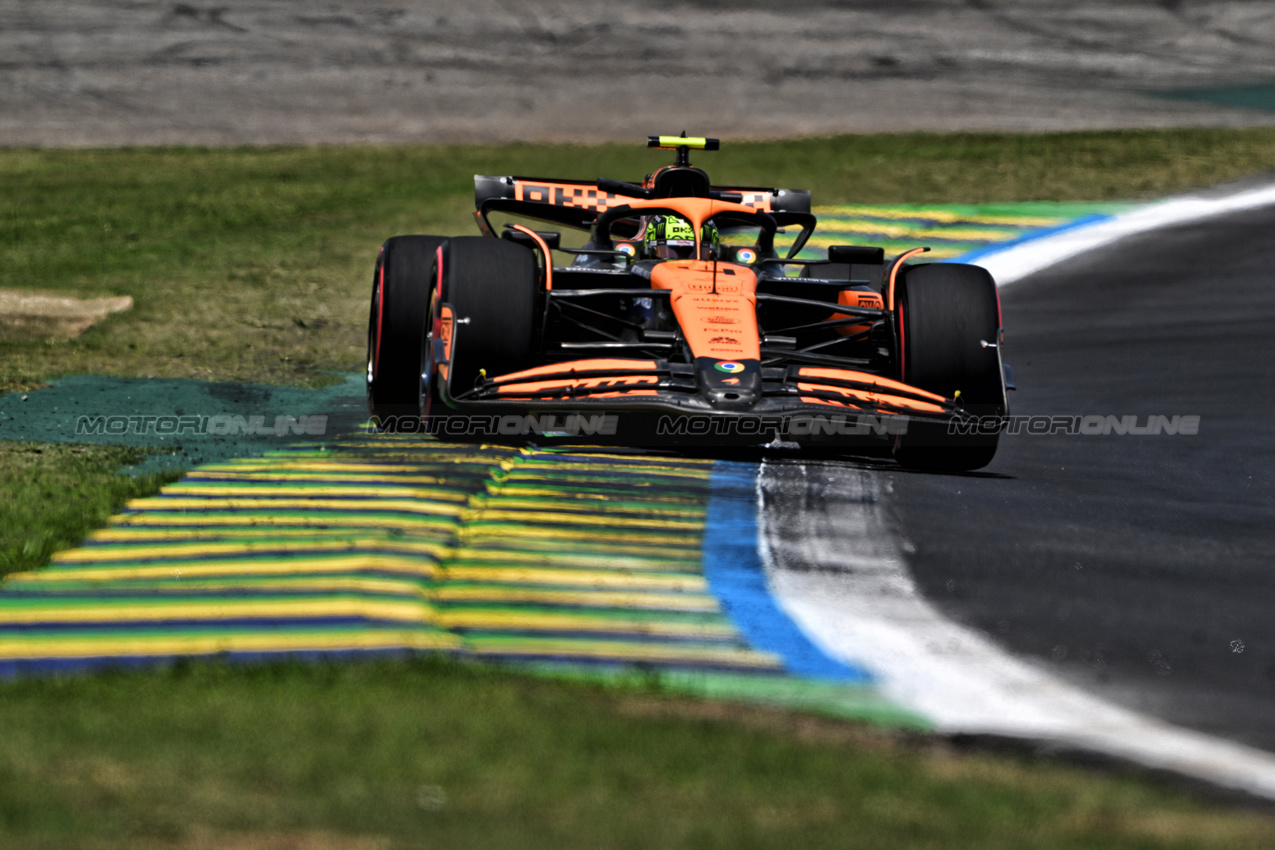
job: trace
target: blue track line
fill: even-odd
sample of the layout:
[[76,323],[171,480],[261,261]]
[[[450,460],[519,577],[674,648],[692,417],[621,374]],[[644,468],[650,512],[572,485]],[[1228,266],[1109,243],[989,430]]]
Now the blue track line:
[[874,680],[867,671],[831,659],[814,644],[778,606],[771,595],[758,549],[756,485],[757,464],[720,461],[713,468],[703,542],[703,569],[711,591],[753,649],[778,654],[789,673],[808,678],[849,683],[869,684]]

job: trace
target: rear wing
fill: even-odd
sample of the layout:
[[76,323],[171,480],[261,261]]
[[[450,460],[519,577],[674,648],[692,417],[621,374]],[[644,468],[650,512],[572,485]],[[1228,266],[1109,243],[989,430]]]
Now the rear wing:
[[[497,210],[581,230],[589,230],[597,219],[611,209],[634,203],[632,195],[613,193],[600,188],[598,184],[625,185],[601,180],[595,182],[475,175],[475,220],[480,232],[489,237],[498,236],[487,215]],[[806,244],[816,225],[816,218],[810,211],[810,194],[808,190],[771,189],[752,187],[715,187],[715,191],[736,194],[742,199],[738,202],[770,215],[778,226],[796,225],[803,229],[789,248],[786,256],[792,258]]]
[[[631,202],[631,198],[599,189],[596,181],[583,181],[519,177],[475,175],[475,209],[480,212],[489,201],[510,201],[561,208],[568,215],[561,217],[543,212],[535,216],[565,223],[577,221],[583,226],[608,208]],[[718,190],[739,193],[742,197],[741,203],[765,212],[810,212],[810,192],[806,190],[750,187],[714,186]]]

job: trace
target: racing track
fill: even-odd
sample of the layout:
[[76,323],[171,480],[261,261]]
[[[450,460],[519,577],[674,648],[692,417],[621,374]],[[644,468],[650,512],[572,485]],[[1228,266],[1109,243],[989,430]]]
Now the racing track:
[[[909,474],[889,467],[838,461],[768,463],[761,482],[771,545],[781,566],[771,576],[782,598],[786,582],[818,581],[822,593],[853,595],[871,612],[874,571],[892,556],[882,538],[892,530],[902,539],[896,546],[922,595],[948,617],[983,634],[1010,652],[1104,700],[1181,726],[1275,751],[1275,624],[1271,548],[1275,501],[1272,380],[1275,363],[1275,245],[1275,206],[1128,238],[1003,288],[1008,358],[1020,390],[1010,397],[1014,414],[1078,414],[1201,415],[1196,436],[1007,436],[993,464],[985,472],[962,475]],[[836,555],[821,565],[800,554],[820,551]],[[855,513],[854,504],[879,502],[884,510]]]

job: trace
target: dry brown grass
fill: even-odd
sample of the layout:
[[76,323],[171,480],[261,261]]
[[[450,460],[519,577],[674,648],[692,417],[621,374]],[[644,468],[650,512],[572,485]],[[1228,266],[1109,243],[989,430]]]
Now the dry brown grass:
[[123,296],[83,299],[56,293],[0,290],[0,340],[24,341],[74,339],[110,314],[122,312],[132,308],[134,300],[129,296]]

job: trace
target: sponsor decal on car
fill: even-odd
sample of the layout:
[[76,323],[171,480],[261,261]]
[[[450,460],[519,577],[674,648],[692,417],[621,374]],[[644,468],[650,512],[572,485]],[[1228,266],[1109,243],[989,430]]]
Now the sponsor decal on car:
[[731,374],[742,372],[745,368],[744,364],[734,361],[719,361],[713,365],[719,371]]

